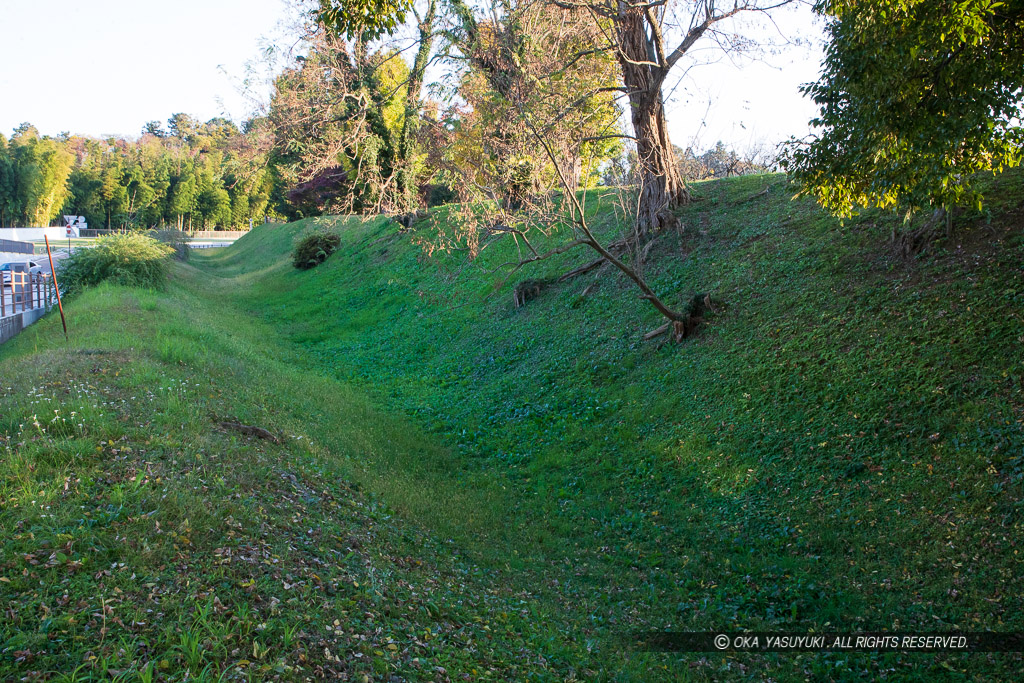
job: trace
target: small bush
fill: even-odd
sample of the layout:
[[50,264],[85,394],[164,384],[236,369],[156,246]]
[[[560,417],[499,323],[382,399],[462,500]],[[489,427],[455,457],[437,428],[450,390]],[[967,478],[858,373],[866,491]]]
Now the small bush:
[[175,228],[164,228],[149,231],[148,235],[154,239],[173,248],[175,257],[179,260],[184,261],[188,261],[191,253],[190,243],[192,238],[186,233]]
[[123,285],[158,289],[164,287],[170,265],[170,257],[174,252],[173,248],[141,234],[108,235],[99,239],[94,248],[80,248],[63,261],[59,269],[60,283],[62,290],[70,294],[105,281]]
[[295,268],[302,270],[310,269],[324,262],[340,245],[340,238],[338,234],[323,230],[319,230],[303,237],[296,245],[293,254],[293,263]]

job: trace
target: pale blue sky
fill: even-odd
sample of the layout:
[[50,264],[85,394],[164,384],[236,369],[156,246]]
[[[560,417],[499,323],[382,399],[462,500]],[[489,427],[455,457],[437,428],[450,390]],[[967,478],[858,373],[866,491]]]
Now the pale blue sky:
[[[260,35],[269,35],[285,13],[281,0],[176,0],[167,3],[150,0],[0,0],[0,121],[0,132],[9,137],[14,126],[29,120],[44,134],[56,135],[62,131],[97,136],[108,134],[138,135],[147,120],[165,120],[176,112],[185,112],[204,120],[226,113],[235,118],[244,118],[248,108],[231,81],[243,79],[245,62],[258,56]],[[226,69],[231,78],[221,73],[219,66]]]
[[[51,0],[47,3],[17,0],[0,0],[0,26],[5,27],[0,45],[0,131],[7,137],[20,122],[31,121],[43,134],[138,135],[147,120],[165,120],[180,111],[204,120],[224,114],[240,123],[253,109],[236,88],[245,75],[245,64],[259,57],[262,37],[280,36],[279,22],[289,14],[283,0],[176,0],[172,3],[143,0]],[[721,139],[740,150],[759,142],[773,144],[792,135],[804,135],[815,109],[797,93],[798,85],[815,79],[819,69],[821,31],[806,6],[777,13],[774,18],[788,38],[802,38],[813,45],[787,49],[766,58],[766,63],[728,61],[694,69],[676,85],[673,78],[666,90],[670,133],[675,144],[705,149]],[[768,25],[749,30],[778,37]]]
[[[740,151],[760,143],[771,146],[792,136],[801,137],[809,133],[808,121],[817,114],[817,108],[799,93],[799,85],[817,80],[822,56],[824,25],[805,2],[774,12],[769,22],[753,14],[734,28],[743,35],[775,43],[779,46],[752,53],[746,57],[722,58],[713,64],[696,67],[680,79],[670,77],[665,89],[667,118],[673,143],[684,148],[691,145],[698,150],[706,149],[719,140]],[[697,60],[722,54],[716,46],[706,41],[695,45],[692,56]]]

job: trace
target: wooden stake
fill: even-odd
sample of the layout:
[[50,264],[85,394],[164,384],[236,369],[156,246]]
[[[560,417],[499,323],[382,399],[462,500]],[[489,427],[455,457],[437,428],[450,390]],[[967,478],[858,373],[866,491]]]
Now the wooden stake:
[[44,233],[44,238],[46,245],[55,290],[63,327],[66,340],[68,340],[68,336],[65,316],[63,311],[59,288],[57,281],[55,268],[47,236]]

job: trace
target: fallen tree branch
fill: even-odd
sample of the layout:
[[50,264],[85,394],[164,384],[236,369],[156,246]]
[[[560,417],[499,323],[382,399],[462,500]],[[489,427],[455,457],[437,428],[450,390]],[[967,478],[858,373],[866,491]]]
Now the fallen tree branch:
[[647,333],[643,336],[643,340],[647,341],[667,332],[670,328],[672,324],[672,320]]
[[568,272],[559,277],[557,281],[562,282],[586,273],[600,266],[605,261],[606,260],[602,257],[585,265]]
[[752,195],[744,199],[735,203],[739,204],[748,202],[760,197],[769,195],[770,185],[767,185],[763,190]]
[[280,439],[269,431],[263,428],[255,426],[245,425],[241,423],[233,421],[221,420],[218,424],[223,428],[230,430],[239,432],[249,436],[255,436],[262,439],[268,440],[276,444],[280,444]]
[[[595,260],[564,274],[557,279],[557,282],[563,282],[591,271],[599,266],[607,260],[603,256]],[[628,241],[624,239],[608,245],[607,250],[613,253],[620,251],[628,246]],[[653,241],[645,247],[640,259],[645,258]]]

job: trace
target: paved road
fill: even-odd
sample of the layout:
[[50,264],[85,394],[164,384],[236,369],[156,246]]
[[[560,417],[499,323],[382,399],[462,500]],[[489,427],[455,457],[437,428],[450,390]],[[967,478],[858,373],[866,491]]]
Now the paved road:
[[[46,254],[38,254],[32,255],[20,253],[0,252],[0,264],[7,263],[24,263],[31,260],[36,262],[42,267],[42,271],[47,273],[51,272],[49,260]],[[64,250],[53,250],[52,253],[55,264],[60,260],[67,257],[68,253]]]

